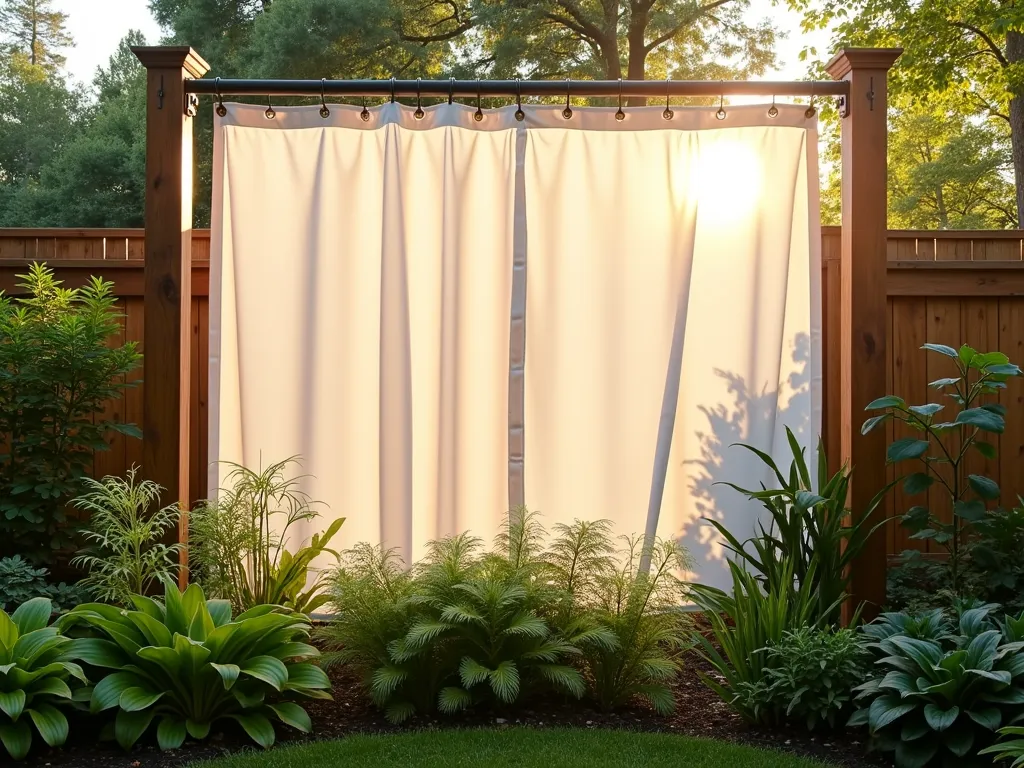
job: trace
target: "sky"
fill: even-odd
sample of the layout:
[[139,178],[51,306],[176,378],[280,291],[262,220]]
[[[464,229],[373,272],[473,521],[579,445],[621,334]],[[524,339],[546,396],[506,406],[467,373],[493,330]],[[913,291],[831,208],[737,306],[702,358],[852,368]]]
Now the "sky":
[[[150,44],[158,44],[161,32],[149,10],[147,0],[56,0],[55,7],[69,15],[68,28],[77,45],[66,52],[68,70],[74,79],[84,83],[90,83],[97,67],[105,64],[121,39],[131,29],[141,30]],[[779,28],[788,31],[788,39],[779,42],[778,50],[781,66],[765,75],[765,79],[800,79],[806,71],[806,65],[798,59],[799,52],[807,45],[816,45],[821,56],[827,55],[828,37],[824,32],[809,37],[800,31],[798,14],[772,6],[767,0],[752,0],[751,18],[755,19],[773,16]]]

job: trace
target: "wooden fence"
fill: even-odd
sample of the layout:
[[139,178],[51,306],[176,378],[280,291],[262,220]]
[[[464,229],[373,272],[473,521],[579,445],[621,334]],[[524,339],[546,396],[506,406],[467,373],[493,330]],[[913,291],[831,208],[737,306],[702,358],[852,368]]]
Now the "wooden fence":
[[[888,273],[886,285],[888,339],[887,393],[897,393],[913,404],[935,400],[936,393],[926,383],[950,374],[952,362],[919,349],[925,341],[958,346],[965,342],[982,351],[1003,351],[1015,362],[1024,364],[1024,231],[942,232],[890,231],[888,241]],[[17,294],[17,277],[31,261],[47,261],[69,288],[80,285],[96,273],[114,282],[124,310],[122,339],[142,342],[144,322],[143,287],[143,230],[38,230],[0,229],[0,290]],[[193,237],[190,464],[193,488],[204,488],[207,462],[207,403],[209,231],[196,230]],[[839,413],[840,229],[824,228],[822,237],[825,442],[830,457],[840,455]],[[1013,381],[1000,399],[1008,408],[1006,432],[997,439],[998,457],[992,461],[973,456],[970,468],[999,480],[1005,503],[1024,491],[1024,381]],[[116,436],[111,452],[96,453],[94,474],[120,473],[142,460],[141,441]],[[142,424],[141,387],[129,389],[124,399],[109,406],[114,417]],[[897,525],[888,527],[887,550],[890,556],[915,545]],[[898,489],[889,499],[887,512],[903,511],[910,505]],[[950,516],[948,502],[935,493],[928,504]]]

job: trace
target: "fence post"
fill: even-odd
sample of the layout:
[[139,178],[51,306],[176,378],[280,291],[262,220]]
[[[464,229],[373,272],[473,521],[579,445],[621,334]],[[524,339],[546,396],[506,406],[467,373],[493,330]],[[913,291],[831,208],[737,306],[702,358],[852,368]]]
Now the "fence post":
[[[901,49],[844,49],[826,67],[833,79],[850,81],[850,97],[841,107],[842,236],[841,245],[841,459],[853,468],[849,504],[855,518],[862,515],[873,495],[886,484],[885,430],[876,430],[865,437],[859,433],[869,401],[886,394],[887,314],[887,73],[901,53]],[[873,616],[885,601],[887,548],[884,535],[880,532],[871,538],[851,567],[850,608],[866,600],[865,618]],[[885,511],[879,507],[872,516],[869,525],[882,518]]]
[[[189,486],[190,344],[192,203],[193,184],[192,117],[196,111],[183,90],[186,78],[200,78],[210,69],[206,62],[188,47],[135,47],[131,49],[147,70],[144,304],[145,316],[143,351],[143,475],[167,489],[161,503],[179,503],[183,512],[177,537],[180,542],[187,542],[187,511],[193,499]],[[187,553],[181,553],[180,583],[187,583]]]

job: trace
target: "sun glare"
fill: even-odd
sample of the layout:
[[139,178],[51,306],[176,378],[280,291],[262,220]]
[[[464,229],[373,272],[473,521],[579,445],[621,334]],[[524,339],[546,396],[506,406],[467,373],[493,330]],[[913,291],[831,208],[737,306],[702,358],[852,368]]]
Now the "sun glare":
[[762,199],[763,187],[763,171],[762,160],[750,144],[727,138],[706,137],[701,136],[699,156],[690,182],[696,186],[698,203],[698,215],[701,220],[720,223],[741,221],[751,216],[757,209]]

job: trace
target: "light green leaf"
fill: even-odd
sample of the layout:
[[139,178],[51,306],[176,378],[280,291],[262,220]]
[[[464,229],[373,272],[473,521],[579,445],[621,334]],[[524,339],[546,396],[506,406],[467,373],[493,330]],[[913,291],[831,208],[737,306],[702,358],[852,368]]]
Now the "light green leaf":
[[945,407],[939,404],[932,403],[928,404],[915,406],[910,406],[907,410],[921,417],[925,418],[929,417],[942,410]]
[[114,643],[108,640],[95,638],[76,638],[68,645],[68,652],[70,656],[87,664],[107,668],[121,668],[128,662],[122,650]]
[[240,714],[230,715],[231,718],[237,721],[252,739],[263,748],[268,748],[274,745],[275,735],[273,727],[270,721],[264,715],[252,713],[254,714]]
[[926,343],[922,345],[921,349],[933,351],[954,359],[959,359],[959,353],[951,347],[946,345],[930,343]]
[[157,730],[157,739],[160,750],[167,750],[176,749],[182,745],[186,737],[186,728],[185,721],[180,718],[171,716],[164,716],[159,722]]
[[289,680],[289,670],[282,661],[271,656],[258,656],[245,660],[240,666],[240,672],[263,681],[280,691]]
[[861,428],[861,434],[865,435],[872,431],[875,427],[891,418],[891,414],[887,413],[883,413],[883,414],[871,417],[864,422]]
[[38,597],[29,600],[17,608],[10,618],[18,628],[20,634],[24,635],[43,628],[47,626],[53,612],[51,602],[48,598]]
[[877,399],[868,404],[865,408],[865,410],[874,410],[886,408],[901,407],[905,406],[905,401],[900,397],[893,395],[889,395]]
[[230,690],[237,680],[241,670],[239,666],[234,664],[220,664],[212,663],[209,665],[215,669],[222,679],[225,690]]
[[447,686],[440,691],[438,695],[438,708],[440,712],[447,714],[453,714],[467,709],[472,703],[472,694],[464,689],[453,686]]
[[55,707],[45,703],[35,703],[27,712],[44,742],[51,747],[58,747],[64,744],[68,736],[69,728],[67,718]]
[[312,726],[309,716],[303,708],[294,702],[280,702],[276,704],[270,704],[269,707],[278,717],[284,723],[304,733],[310,733]]
[[123,691],[119,699],[119,704],[122,710],[130,712],[140,711],[146,709],[163,697],[165,692],[162,691],[156,692],[149,691],[142,687],[129,687]]
[[309,663],[288,664],[288,679],[287,690],[300,690],[304,688],[317,689],[331,689],[331,684],[326,674],[318,667]]
[[140,682],[137,676],[128,672],[107,674],[93,689],[90,704],[90,711],[94,714],[118,706],[121,695],[125,690],[136,685]]
[[45,695],[51,695],[61,698],[72,699],[72,694],[71,689],[63,679],[52,677],[39,681],[33,686],[32,693],[34,697]]

